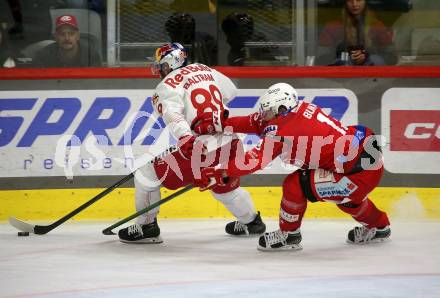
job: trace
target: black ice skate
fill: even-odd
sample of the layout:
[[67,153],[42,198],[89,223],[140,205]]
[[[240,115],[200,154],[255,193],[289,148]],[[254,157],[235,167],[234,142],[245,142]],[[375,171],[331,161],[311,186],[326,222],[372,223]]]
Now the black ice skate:
[[382,242],[389,240],[391,234],[391,230],[389,226],[382,228],[372,228],[370,229],[364,226],[360,226],[353,229],[349,231],[347,241],[349,243],[358,244],[362,244]]
[[149,244],[154,243],[162,243],[163,241],[160,235],[160,229],[157,222],[156,218],[153,223],[147,224],[146,225],[134,224],[123,229],[119,230],[118,235],[121,242],[128,243],[145,243]]
[[264,233],[264,235],[260,236],[259,241],[258,249],[264,251],[269,251],[292,250],[301,250],[302,248],[300,243],[302,239],[300,229],[290,232],[278,230],[272,232]]
[[242,236],[259,235],[265,232],[266,228],[266,227],[261,218],[260,213],[261,212],[257,212],[255,219],[251,222],[247,224],[244,224],[238,221],[231,222],[226,225],[225,229],[226,233],[231,235],[238,236]]

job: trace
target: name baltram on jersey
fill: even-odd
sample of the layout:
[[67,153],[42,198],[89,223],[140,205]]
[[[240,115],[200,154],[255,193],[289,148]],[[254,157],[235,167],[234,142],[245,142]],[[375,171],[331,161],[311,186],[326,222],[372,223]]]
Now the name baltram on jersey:
[[248,116],[229,118],[224,125],[240,128],[235,131],[240,131],[259,134],[262,138],[257,146],[245,154],[245,169],[240,169],[232,163],[228,164],[227,173],[229,177],[246,175],[263,168],[271,161],[280,155],[282,162],[292,164],[302,169],[315,169],[319,168],[333,172],[347,173],[353,167],[362,151],[365,138],[373,133],[367,127],[354,126],[344,127],[339,121],[327,115],[317,105],[301,102],[295,110],[284,113],[267,122],[262,121],[258,113]]
[[195,118],[205,112],[223,111],[228,101],[235,97],[236,92],[236,87],[229,78],[214,69],[202,64],[195,63],[175,70],[170,73],[160,82],[156,88],[156,92],[153,96],[153,104],[156,110],[164,119],[165,123],[169,126],[171,134],[177,139],[184,135],[191,134],[191,130],[190,125]]

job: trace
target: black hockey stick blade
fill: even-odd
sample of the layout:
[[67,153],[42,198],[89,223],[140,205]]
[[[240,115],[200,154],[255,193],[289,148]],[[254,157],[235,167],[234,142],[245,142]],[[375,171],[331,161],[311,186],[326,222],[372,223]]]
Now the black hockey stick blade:
[[192,189],[193,185],[190,184],[183,188],[177,191],[163,199],[129,216],[108,227],[101,232],[105,235],[115,235],[115,233],[111,230],[139,216],[165,203],[186,192]]
[[105,235],[116,235],[116,233],[114,233],[111,229],[107,228],[105,229],[101,232]]

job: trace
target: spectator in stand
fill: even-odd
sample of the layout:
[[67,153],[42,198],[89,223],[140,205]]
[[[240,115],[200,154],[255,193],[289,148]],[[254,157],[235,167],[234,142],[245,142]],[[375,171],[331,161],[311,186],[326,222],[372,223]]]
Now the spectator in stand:
[[227,58],[228,64],[235,66],[252,65],[252,61],[276,61],[278,57],[282,56],[278,48],[273,46],[272,47],[266,46],[248,48],[245,44],[245,42],[267,42],[267,38],[260,32],[254,30],[254,22],[252,16],[244,12],[234,12],[225,17],[225,18],[222,22],[222,29],[226,36],[230,49]]
[[0,67],[8,68],[12,68],[17,66],[17,62],[16,55],[10,50],[8,42],[8,36],[5,30],[1,25],[0,27]]
[[[343,65],[359,65],[363,66],[393,64],[396,64],[396,57],[393,48],[393,33],[391,29],[386,28],[384,24],[376,18],[373,12],[369,11],[365,0],[345,0],[344,8],[342,12],[342,20],[333,21],[326,24],[319,38],[319,44],[325,52],[318,56],[318,64]],[[336,60],[333,59],[336,52]]]
[[89,45],[84,41],[80,41],[80,32],[76,18],[72,15],[62,15],[56,19],[55,26],[56,27],[54,36],[56,42],[45,47],[37,52],[33,62],[36,67],[84,67],[93,66],[98,67],[102,64],[100,56],[96,49]]
[[167,20],[165,24],[165,28],[172,42],[177,42],[188,48],[188,59],[190,63],[201,63],[210,66],[217,65],[217,46],[215,38],[208,33],[196,31],[196,23],[194,18],[191,14],[185,13],[173,13]]

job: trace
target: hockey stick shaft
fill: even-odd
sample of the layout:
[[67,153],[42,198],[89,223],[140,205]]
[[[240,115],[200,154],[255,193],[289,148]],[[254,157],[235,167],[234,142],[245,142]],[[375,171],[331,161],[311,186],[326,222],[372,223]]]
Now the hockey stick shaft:
[[192,189],[193,185],[189,185],[177,191],[163,199],[159,200],[158,202],[154,203],[147,207],[127,217],[108,227],[101,232],[105,235],[114,235],[116,234],[112,232],[112,229],[124,224],[129,221],[155,208],[171,200]]
[[64,216],[58,220],[51,224],[46,226],[34,225],[34,234],[45,234],[54,229],[85,209],[96,202],[121,185],[130,180],[134,177],[134,173],[130,173],[130,174],[126,176],[117,182],[100,193],[88,201],[69,213]]
[[[82,211],[102,198],[111,192],[118,187],[122,185],[126,182],[130,180],[134,177],[134,173],[130,173],[130,174],[126,176],[117,182],[100,193],[85,203],[69,213],[57,221],[48,226],[50,228],[42,234],[44,234],[55,228],[74,216]],[[36,226],[35,229],[36,231],[39,226]],[[35,234],[41,234],[39,233],[35,232],[37,233]]]
[[[41,235],[49,232],[91,205],[121,185],[130,180],[134,177],[134,173],[131,173],[123,178],[94,197],[85,203],[66,215],[55,222],[49,225],[44,226],[38,225],[33,225],[12,217],[8,218],[11,225],[18,229],[18,230]],[[173,145],[154,158],[147,163],[151,163],[177,150],[177,147]]]

